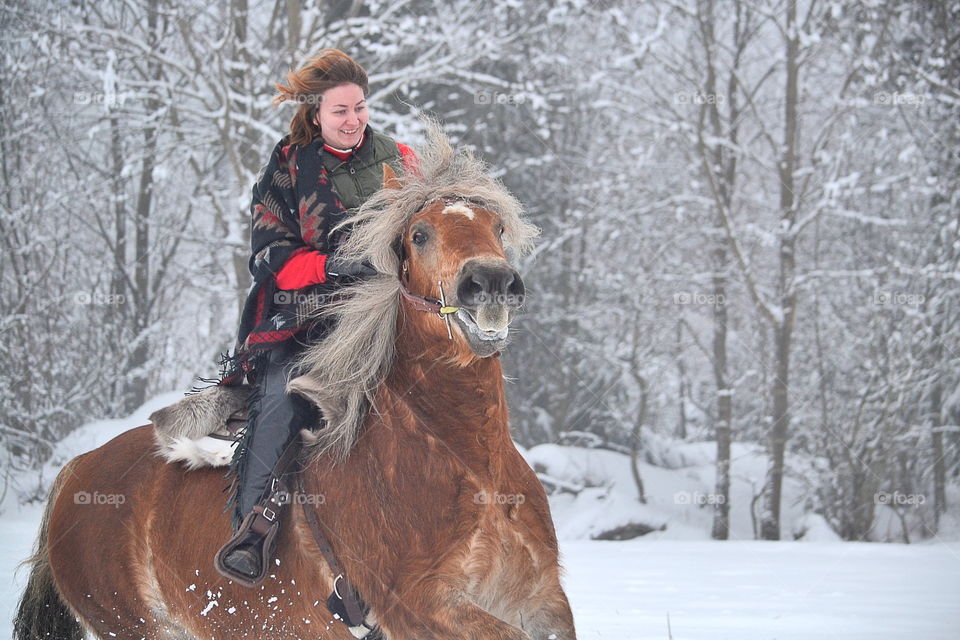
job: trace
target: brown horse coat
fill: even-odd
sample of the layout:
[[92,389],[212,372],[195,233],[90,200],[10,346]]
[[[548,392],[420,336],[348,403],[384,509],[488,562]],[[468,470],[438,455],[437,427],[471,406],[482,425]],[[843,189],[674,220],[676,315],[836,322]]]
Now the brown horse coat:
[[[308,468],[306,507],[315,506],[339,559],[391,638],[451,638],[471,628],[470,638],[573,638],[569,608],[560,588],[556,541],[543,488],[508,436],[500,361],[496,358],[479,360],[469,367],[402,360],[381,394],[380,413],[342,466],[328,467],[319,458]],[[242,632],[264,632],[263,638],[351,638],[342,625],[331,622],[323,602],[333,582],[298,507],[288,509],[275,556],[279,563],[260,589],[250,590],[227,581],[213,570],[212,557],[230,533],[228,515],[222,512],[222,470],[185,471],[150,454],[154,445],[152,427],[142,426],[75,460],[52,512],[50,554],[55,580],[63,598],[101,638],[231,637]],[[438,373],[456,393],[439,399],[429,381]]]

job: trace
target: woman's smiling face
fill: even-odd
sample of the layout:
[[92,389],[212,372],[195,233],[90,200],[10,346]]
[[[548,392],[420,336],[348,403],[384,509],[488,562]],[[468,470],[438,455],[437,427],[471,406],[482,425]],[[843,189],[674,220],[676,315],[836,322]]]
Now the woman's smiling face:
[[316,121],[320,127],[322,140],[332,147],[339,149],[349,149],[355,147],[360,141],[368,120],[368,115],[363,90],[357,84],[349,83],[329,89],[324,93],[316,115]]

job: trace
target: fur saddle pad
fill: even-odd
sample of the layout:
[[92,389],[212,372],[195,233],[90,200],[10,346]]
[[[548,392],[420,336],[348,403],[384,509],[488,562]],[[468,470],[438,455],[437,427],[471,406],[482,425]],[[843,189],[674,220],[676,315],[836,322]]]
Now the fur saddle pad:
[[149,417],[155,428],[154,433],[158,454],[170,462],[180,462],[189,469],[225,466],[231,462],[236,444],[239,440],[246,425],[246,402],[251,390],[250,385],[226,386],[217,385],[188,396],[172,405],[153,412]]

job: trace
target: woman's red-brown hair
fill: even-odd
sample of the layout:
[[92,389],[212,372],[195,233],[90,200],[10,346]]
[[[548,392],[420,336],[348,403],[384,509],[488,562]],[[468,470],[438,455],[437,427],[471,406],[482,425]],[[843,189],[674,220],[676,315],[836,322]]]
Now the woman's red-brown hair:
[[286,84],[274,83],[278,92],[273,99],[274,107],[289,101],[299,104],[290,124],[290,144],[306,145],[320,135],[320,129],[314,122],[314,115],[319,106],[323,93],[329,89],[346,84],[356,84],[362,89],[364,97],[368,95],[368,77],[363,67],[343,52],[335,49],[322,49],[315,57],[311,58],[298,70],[289,72],[285,77]]

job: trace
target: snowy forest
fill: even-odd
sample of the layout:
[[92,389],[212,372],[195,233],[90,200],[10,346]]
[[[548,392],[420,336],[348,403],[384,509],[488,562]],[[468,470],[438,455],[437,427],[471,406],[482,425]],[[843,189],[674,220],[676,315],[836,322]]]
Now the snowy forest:
[[[699,510],[708,536],[724,541],[731,535],[731,509],[743,510],[755,539],[793,539],[805,533],[783,520],[787,510],[813,515],[840,539],[912,542],[960,533],[960,2],[956,0],[875,1],[799,0],[485,0],[226,0],[4,1],[0,13],[0,244],[0,491],[22,503],[43,501],[49,476],[41,477],[58,443],[90,419],[126,416],[159,393],[187,391],[200,378],[216,377],[219,355],[233,346],[241,304],[251,283],[248,269],[250,188],[293,113],[292,106],[272,107],[273,83],[322,47],[340,48],[369,70],[371,125],[414,147],[423,139],[422,113],[436,116],[457,145],[476,150],[543,230],[534,254],[520,266],[530,292],[505,359],[514,440],[525,449],[544,444],[615,453],[630,460],[629,486],[620,486],[641,509],[657,489],[658,469],[683,469],[683,452],[696,449],[709,459],[709,491],[673,496],[673,506]],[[535,467],[551,493],[577,496],[604,483],[563,477],[543,454]],[[736,479],[737,457],[760,461],[751,477]]]

